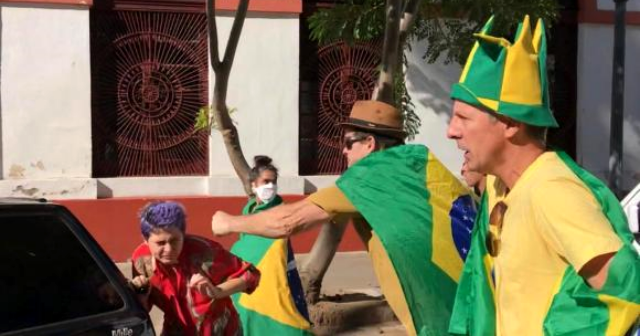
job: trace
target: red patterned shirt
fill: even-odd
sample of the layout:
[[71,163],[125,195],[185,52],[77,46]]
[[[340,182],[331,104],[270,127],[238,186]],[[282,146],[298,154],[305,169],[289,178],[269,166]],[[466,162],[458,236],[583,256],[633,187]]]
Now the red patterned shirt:
[[134,277],[140,274],[144,274],[150,278],[151,290],[149,301],[150,305],[155,305],[164,312],[163,335],[218,335],[229,336],[242,334],[241,327],[230,297],[214,300],[187,285],[192,275],[199,273],[209,278],[214,285],[218,285],[232,278],[243,278],[247,285],[246,293],[251,293],[257,286],[260,275],[258,270],[252,265],[238,258],[226,250],[219,243],[200,237],[187,235],[177,264],[169,266],[157,262],[154,270],[149,246],[145,243],[140,244],[133,253],[132,260]]

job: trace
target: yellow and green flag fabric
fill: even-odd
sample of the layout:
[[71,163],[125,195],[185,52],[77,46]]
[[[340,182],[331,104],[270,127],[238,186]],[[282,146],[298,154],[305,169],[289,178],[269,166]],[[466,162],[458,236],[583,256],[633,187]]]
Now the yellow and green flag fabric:
[[[564,152],[555,152],[560,158],[594,195],[615,232],[623,242],[623,246],[613,257],[606,282],[600,291],[592,290],[572,266],[568,266],[557,291],[549,300],[550,304],[542,328],[544,335],[623,335],[629,331],[640,316],[640,257],[632,245],[633,237],[628,227],[626,217],[616,197],[601,181],[579,166]],[[489,227],[488,195],[484,193],[472,235],[471,248],[459,284],[449,330],[451,334],[462,335],[496,335],[496,316],[494,296],[495,289],[492,275],[492,260],[486,248],[486,238]]]
[[400,289],[391,291],[402,298],[395,297],[388,300],[403,301],[410,313],[411,323],[404,323],[415,329],[408,330],[409,334],[426,335],[446,335],[458,281],[469,246],[475,210],[475,205],[469,190],[450,172],[440,162],[424,145],[403,145],[370,154],[348,169],[336,183],[339,188],[368,222],[381,243],[392,265],[391,273],[380,276],[397,277]]
[[[304,294],[289,239],[271,239],[242,233],[239,240],[232,247],[231,252],[242,259],[255,265],[261,272],[260,284],[252,294],[239,293],[232,296],[233,303],[240,317],[244,335],[312,335]],[[256,204],[255,198],[251,198],[243,210],[244,215],[262,211],[282,203],[282,199],[278,196],[267,204]]]

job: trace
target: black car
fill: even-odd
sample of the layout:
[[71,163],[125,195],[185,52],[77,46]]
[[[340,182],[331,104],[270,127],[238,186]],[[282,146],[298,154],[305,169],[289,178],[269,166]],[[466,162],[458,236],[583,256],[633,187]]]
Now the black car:
[[0,199],[0,298],[0,335],[100,335],[115,336],[154,335],[151,319],[146,311],[137,300],[134,293],[127,285],[124,277],[103,250],[83,226],[65,207],[40,200]]

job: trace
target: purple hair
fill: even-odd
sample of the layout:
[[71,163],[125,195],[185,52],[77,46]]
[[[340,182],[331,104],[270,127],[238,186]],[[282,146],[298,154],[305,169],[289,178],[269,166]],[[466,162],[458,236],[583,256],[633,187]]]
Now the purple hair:
[[148,204],[142,208],[139,215],[140,219],[140,227],[143,238],[148,239],[151,233],[155,230],[160,229],[164,230],[173,228],[177,228],[184,234],[186,230],[186,217],[184,208],[180,203],[173,201],[156,201]]

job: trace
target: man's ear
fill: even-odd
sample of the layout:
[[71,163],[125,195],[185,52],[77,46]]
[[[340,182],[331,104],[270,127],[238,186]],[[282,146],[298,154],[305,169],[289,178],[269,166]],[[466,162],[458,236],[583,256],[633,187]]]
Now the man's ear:
[[505,128],[505,132],[504,133],[506,138],[511,139],[512,139],[517,136],[519,132],[524,131],[525,125],[522,123],[509,118],[505,118],[502,120]]
[[369,153],[371,153],[375,151],[376,147],[376,141],[375,137],[371,136],[368,136],[366,140],[367,149],[369,150]]

